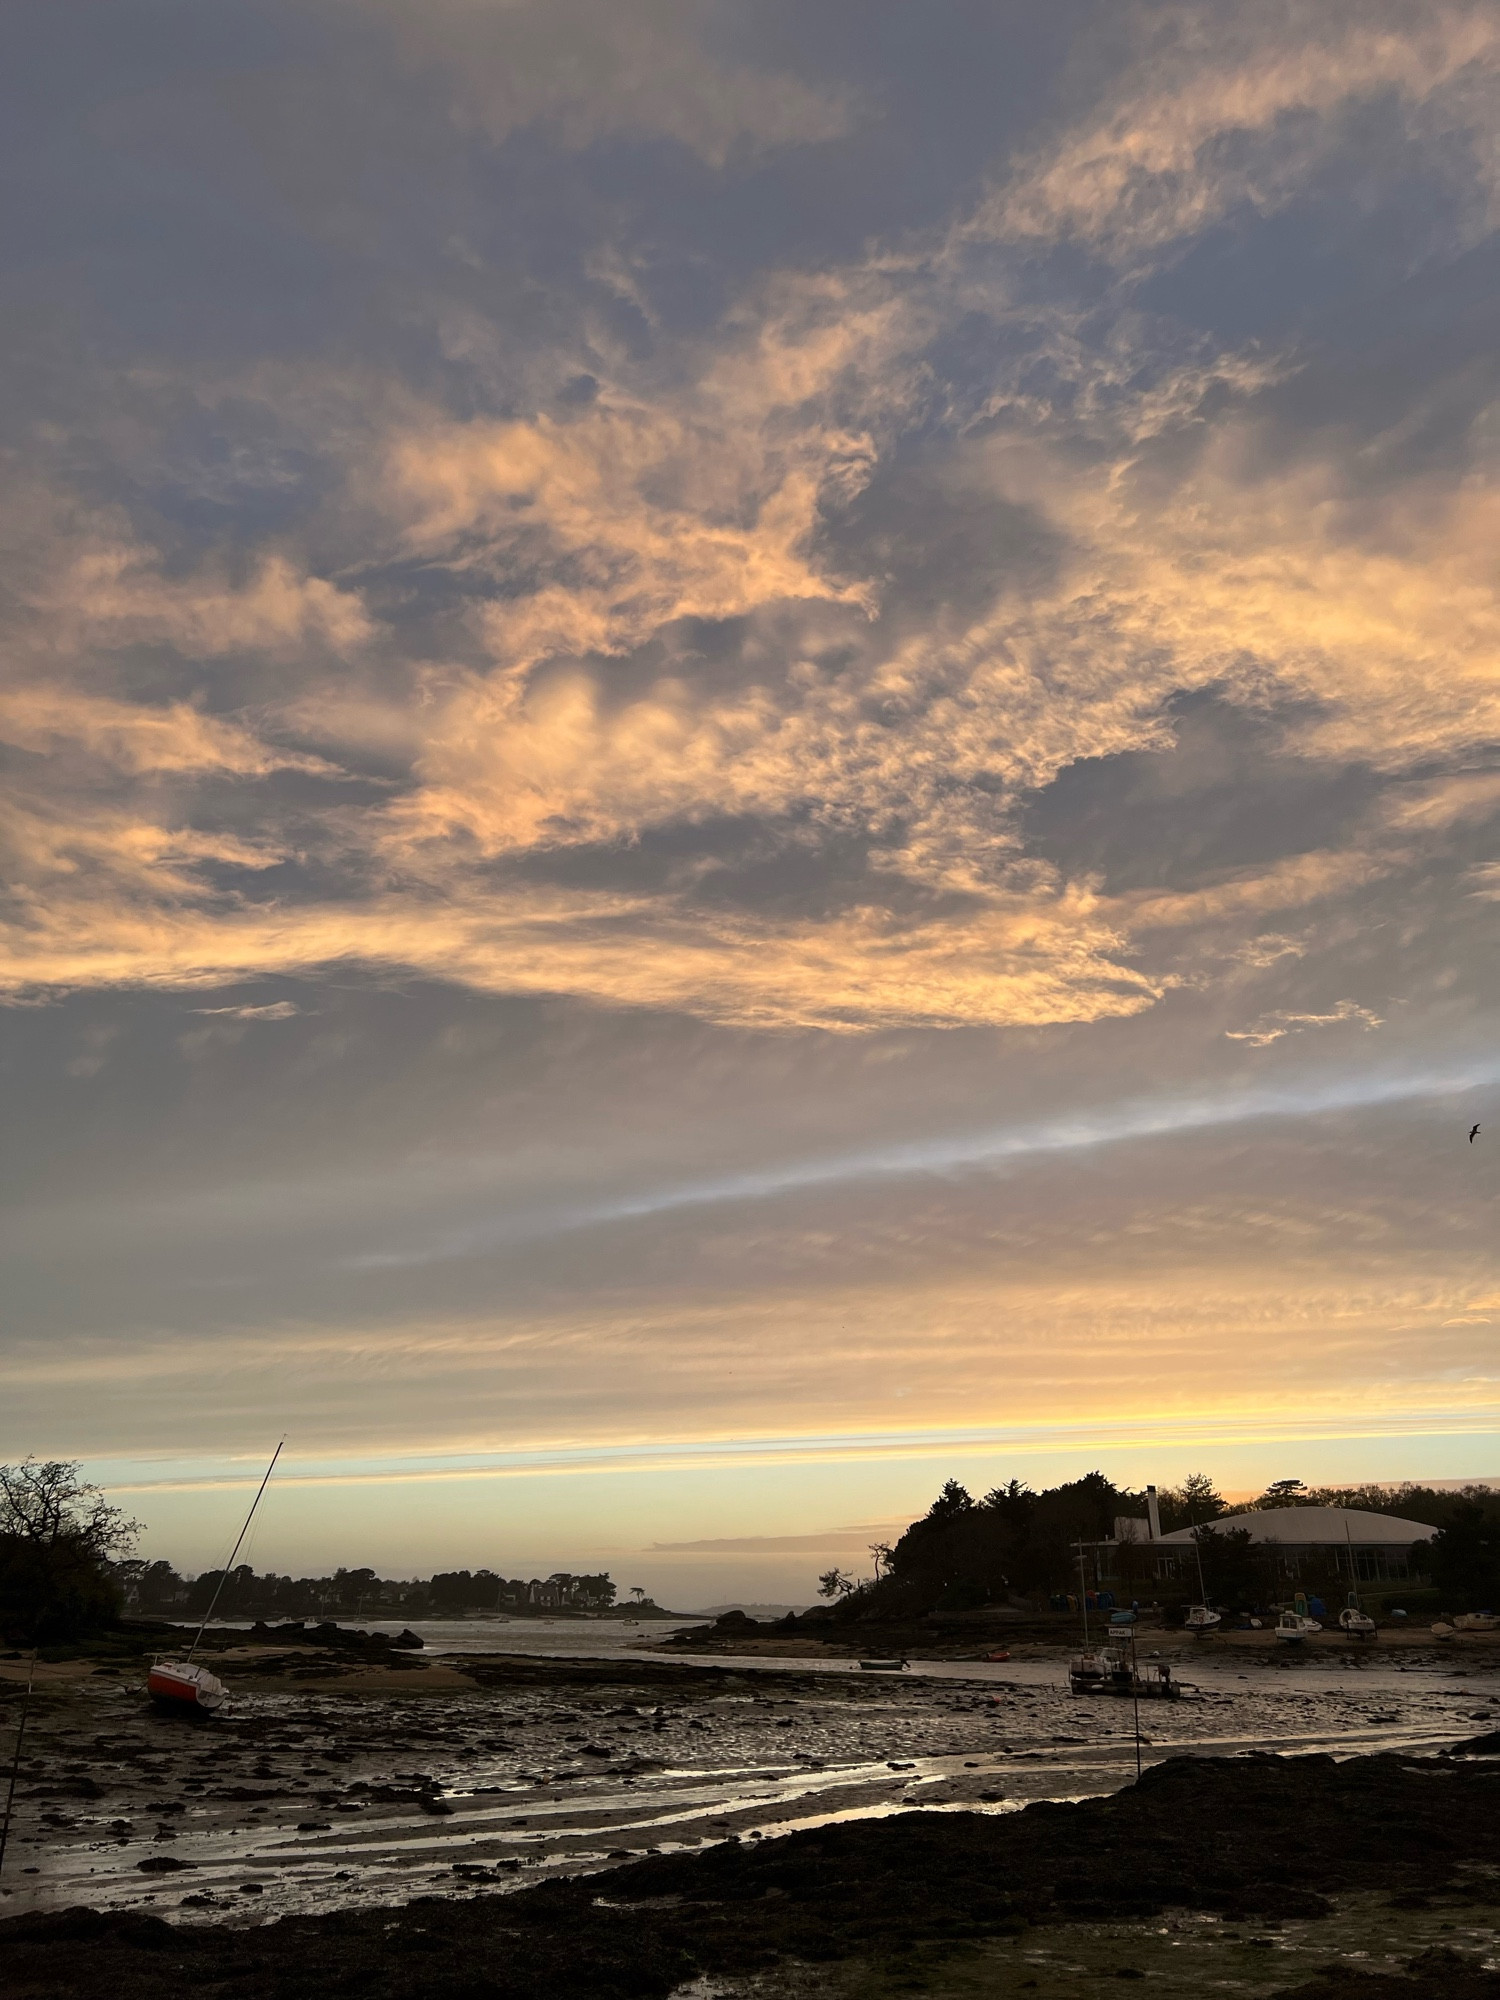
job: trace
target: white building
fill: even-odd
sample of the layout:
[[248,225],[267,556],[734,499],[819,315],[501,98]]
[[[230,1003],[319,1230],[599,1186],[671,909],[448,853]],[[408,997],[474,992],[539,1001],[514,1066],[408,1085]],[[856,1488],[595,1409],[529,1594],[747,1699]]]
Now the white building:
[[[1429,1524],[1357,1509],[1300,1506],[1258,1510],[1219,1517],[1206,1524],[1216,1535],[1242,1530],[1274,1560],[1279,1575],[1294,1581],[1304,1566],[1331,1567],[1358,1583],[1404,1582],[1418,1574],[1421,1564],[1413,1559],[1413,1546],[1430,1541],[1438,1530]],[[1159,1558],[1168,1558],[1180,1573],[1190,1575],[1195,1530],[1190,1528],[1147,1539],[1145,1545]]]

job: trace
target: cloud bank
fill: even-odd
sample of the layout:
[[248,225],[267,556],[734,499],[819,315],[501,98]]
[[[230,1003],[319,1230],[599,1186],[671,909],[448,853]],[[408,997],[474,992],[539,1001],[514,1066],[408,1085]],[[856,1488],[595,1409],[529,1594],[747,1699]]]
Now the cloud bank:
[[[1028,1422],[1111,1369],[1135,1423],[1194,1353],[1222,1411],[1368,1390],[1371,1409],[1488,1407],[1484,1160],[1440,1151],[1438,1121],[1487,1106],[1500,780],[1500,376],[1496,297],[1500,33],[1484,5],[1267,1],[788,7],[779,0],[330,0],[135,20],[89,0],[27,29],[6,133],[23,213],[11,261],[0,512],[0,956],[26,1285],[18,1338],[67,1372],[109,1351],[143,1383],[219,1340],[249,1410],[263,1341],[286,1338],[319,1436],[449,1439],[477,1407],[535,1436],[781,1433],[788,1401],[839,1433],[841,1393],[876,1427],[1014,1400]],[[351,1352],[383,1387],[338,1408]],[[1245,1343],[1297,1387],[1256,1387]]]

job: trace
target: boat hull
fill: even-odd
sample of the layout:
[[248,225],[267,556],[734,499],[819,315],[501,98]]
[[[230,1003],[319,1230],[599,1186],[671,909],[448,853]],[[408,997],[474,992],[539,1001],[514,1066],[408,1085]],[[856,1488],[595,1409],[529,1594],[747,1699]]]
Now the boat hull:
[[147,1691],[153,1701],[179,1711],[211,1714],[221,1708],[228,1699],[228,1691],[214,1675],[204,1668],[181,1662],[156,1662],[148,1673]]
[[1275,1636],[1278,1641],[1286,1644],[1299,1645],[1322,1631],[1321,1624],[1310,1619],[1298,1617],[1294,1614],[1289,1614],[1282,1619],[1275,1628]]

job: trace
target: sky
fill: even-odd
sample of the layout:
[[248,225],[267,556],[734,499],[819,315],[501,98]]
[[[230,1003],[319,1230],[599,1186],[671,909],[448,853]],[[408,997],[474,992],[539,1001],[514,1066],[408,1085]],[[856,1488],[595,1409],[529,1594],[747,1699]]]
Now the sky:
[[1500,716],[1500,19],[1488,4],[965,0],[84,0],[20,10],[6,60],[0,386],[0,1066],[7,1298],[0,1333],[0,1458],[74,1457],[145,1525],[141,1551],[192,1569],[221,1561],[276,1438],[288,1441],[250,1553],[259,1568],[600,1568],[674,1603],[790,1598],[924,1508],[943,1479],[1048,1483],[1098,1467],[1123,1481],[1464,1477],[1500,1468],[1500,1049],[1494,992]]

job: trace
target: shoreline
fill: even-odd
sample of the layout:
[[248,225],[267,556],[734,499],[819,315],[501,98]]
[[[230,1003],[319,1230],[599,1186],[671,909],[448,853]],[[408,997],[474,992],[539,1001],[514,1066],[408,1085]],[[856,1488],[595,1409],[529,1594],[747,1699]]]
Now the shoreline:
[[1500,1765],[1469,1758],[1404,1756],[1173,1758],[1111,1796],[999,1815],[914,1811],[634,1862],[514,1893],[419,1898],[386,1910],[377,1927],[352,1910],[267,1923],[194,1924],[135,1913],[69,1911],[0,1920],[0,1981],[11,2000],[72,2000],[107,1990],[117,2000],[183,2000],[206,1989],[270,2000],[344,1990],[380,2000],[549,1994],[549,2000],[663,2000],[695,1980],[714,1992],[874,1994],[921,1984],[947,1991],[982,1967],[1023,1971],[1041,2000],[1082,1990],[1078,1975],[1155,1976],[1230,1977],[1239,1989],[1271,1993],[1332,1963],[1337,1981],[1385,1974],[1401,1999],[1495,1993],[1500,1977],[1482,1966],[1495,1947],[1500,1846]]
[[[1009,1814],[1038,1801],[1109,1794],[1136,1776],[1132,1703],[1070,1693],[1057,1655],[999,1666],[963,1660],[917,1661],[908,1675],[861,1675],[852,1659],[473,1653],[438,1657],[307,1647],[225,1647],[212,1656],[232,1701],[212,1722],[161,1712],[145,1700],[142,1663],[58,1661],[40,1671],[0,1912],[69,1905],[241,1925],[250,1906],[264,1919],[397,1906],[416,1894],[463,1895],[476,1880],[507,1889],[656,1852],[687,1852],[908,1812]],[[1436,1752],[1500,1723],[1500,1690],[1484,1667],[1365,1657],[1351,1664],[1306,1661],[1263,1672],[1229,1656],[1205,1663],[1187,1700],[1142,1705],[1141,1764],[1261,1750]],[[17,1714],[25,1667],[0,1685],[0,1713]]]

